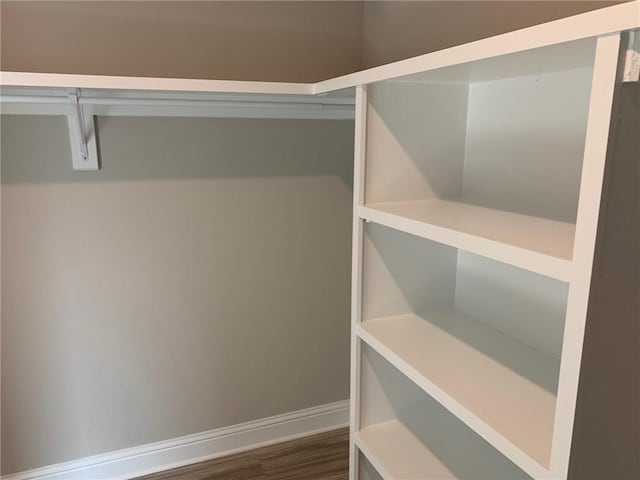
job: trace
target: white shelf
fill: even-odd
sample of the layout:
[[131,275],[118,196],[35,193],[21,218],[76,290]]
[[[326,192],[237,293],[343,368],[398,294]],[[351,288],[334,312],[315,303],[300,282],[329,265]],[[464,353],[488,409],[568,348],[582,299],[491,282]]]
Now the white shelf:
[[93,75],[1,71],[0,76],[0,85],[5,86],[28,87],[47,87],[93,89],[137,90],[196,92],[212,92],[266,94],[291,94],[306,95],[313,94],[313,84],[301,83],[247,81],[171,78]]
[[[437,70],[475,62],[482,63],[488,59],[497,58],[497,63],[489,62],[491,68],[504,68],[511,74],[510,62],[514,62],[513,58],[503,58],[515,53],[533,51],[529,61],[539,55],[543,61],[548,56],[565,56],[568,63],[572,61],[574,45],[561,45],[578,40],[591,38],[611,33],[640,28],[640,19],[638,13],[639,1],[629,2],[534,26],[407,59],[316,83],[313,87],[313,92],[317,94],[357,85],[364,85],[423,72],[433,72],[439,77]],[[526,69],[526,65],[521,63],[518,67]],[[486,71],[488,67],[481,65],[481,70]],[[465,71],[456,73],[459,78]],[[445,77],[450,78],[445,71]]]
[[436,199],[418,201],[377,203],[359,207],[358,213],[361,218],[405,232],[481,255],[531,271],[564,281],[570,281],[571,263],[575,225],[568,223],[456,202]]
[[365,321],[356,328],[357,335],[420,387],[463,421],[514,462],[534,477],[544,476],[548,469],[556,400],[554,393],[558,376],[559,361],[536,350],[484,324],[454,310],[431,311],[427,320],[413,314],[409,314]]
[[351,87],[428,72],[427,77],[433,76],[436,80],[447,78],[474,80],[478,69],[479,78],[495,77],[492,71],[504,69],[511,75],[514,63],[518,70],[529,68],[518,57],[514,59],[511,54],[527,53],[527,64],[537,65],[547,62],[549,58],[563,58],[566,62],[580,65],[584,45],[570,43],[613,33],[640,28],[640,19],[637,14],[639,2],[635,0],[629,2],[534,26],[380,66],[314,83],[296,83],[141,77],[41,73],[29,72],[0,72],[0,85],[12,86],[117,89],[248,93],[300,94],[316,95]]
[[359,449],[376,469],[384,480],[401,479],[471,479],[514,480],[520,478],[527,478],[525,474],[480,439],[446,412],[438,411],[425,412],[420,425],[414,424],[409,428],[399,420],[392,420],[366,427],[355,435],[355,443]]

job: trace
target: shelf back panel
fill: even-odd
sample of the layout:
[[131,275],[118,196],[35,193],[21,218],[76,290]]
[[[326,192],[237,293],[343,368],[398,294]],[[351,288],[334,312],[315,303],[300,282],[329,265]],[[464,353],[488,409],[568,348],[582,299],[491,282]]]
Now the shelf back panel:
[[455,292],[456,270],[456,249],[443,245],[425,241],[413,236],[371,223],[365,226],[363,257],[364,272],[363,279],[363,320],[414,312],[421,312],[436,306],[446,306],[453,305]]
[[592,67],[494,81],[474,83],[469,86],[467,121],[466,149],[461,200],[468,203],[567,222],[575,223],[587,121],[592,74]]
[[366,169],[365,203],[371,203],[460,196],[461,191],[465,143],[467,94],[467,85],[441,85],[397,84],[389,82],[371,85],[368,90]]
[[474,317],[512,337],[554,358],[560,359],[568,292],[568,284],[460,250],[457,259],[455,302],[455,309]]

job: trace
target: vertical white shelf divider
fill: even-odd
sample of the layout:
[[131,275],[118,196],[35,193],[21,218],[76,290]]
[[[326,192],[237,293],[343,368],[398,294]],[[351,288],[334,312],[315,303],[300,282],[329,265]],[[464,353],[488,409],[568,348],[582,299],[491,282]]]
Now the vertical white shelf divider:
[[356,86],[355,121],[354,169],[353,212],[352,263],[351,347],[350,410],[350,479],[358,478],[359,462],[357,448],[355,444],[355,436],[360,427],[360,360],[361,350],[360,341],[356,334],[356,328],[361,320],[362,272],[363,222],[358,216],[358,209],[362,206],[364,199],[365,160],[366,148],[367,91],[365,86]]
[[573,273],[569,289],[559,380],[551,460],[551,478],[566,478],[568,472],[583,345],[599,215],[614,93],[619,72],[620,34],[613,34],[597,40],[583,164],[574,244]]

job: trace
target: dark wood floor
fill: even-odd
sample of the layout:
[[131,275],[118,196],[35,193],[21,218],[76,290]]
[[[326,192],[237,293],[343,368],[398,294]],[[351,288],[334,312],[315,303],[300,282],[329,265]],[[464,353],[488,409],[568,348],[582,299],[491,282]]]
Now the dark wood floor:
[[252,450],[246,452],[182,467],[141,477],[135,480],[348,480],[348,428],[337,430],[300,439]]

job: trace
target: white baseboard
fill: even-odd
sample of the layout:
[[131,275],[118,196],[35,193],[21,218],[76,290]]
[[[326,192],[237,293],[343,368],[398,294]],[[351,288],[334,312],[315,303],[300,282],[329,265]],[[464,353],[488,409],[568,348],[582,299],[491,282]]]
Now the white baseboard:
[[348,426],[349,402],[346,400],[267,418],[154,443],[107,453],[3,476],[1,480],[74,480],[125,479],[201,461],[338,428]]

